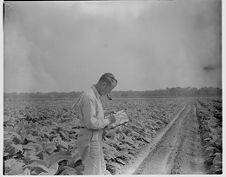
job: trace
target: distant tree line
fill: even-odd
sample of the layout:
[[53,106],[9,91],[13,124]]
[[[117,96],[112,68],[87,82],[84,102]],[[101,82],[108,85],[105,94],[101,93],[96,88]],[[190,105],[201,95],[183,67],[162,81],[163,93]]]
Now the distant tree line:
[[[138,91],[132,91],[134,90],[126,91],[113,91],[110,95],[113,97],[176,97],[180,96],[187,97],[208,96],[221,96],[222,94],[222,89],[218,88],[208,87],[199,88],[201,89],[186,87],[188,88],[175,87],[177,88],[169,88],[156,90]],[[53,92],[43,93],[39,92],[31,93],[17,93],[13,92],[15,93],[4,93],[4,97],[5,99],[22,98],[24,99],[29,98],[36,98],[45,99],[43,98],[52,99],[50,98],[55,99],[74,98],[78,97],[82,93],[80,92]]]
[[188,88],[175,87],[177,88],[169,88],[156,90],[140,91],[116,91],[111,94],[111,95],[116,97],[120,96],[121,97],[175,97],[182,96],[186,97],[205,96],[221,96],[222,94],[222,89],[210,87],[206,87],[200,88],[201,89],[186,87]]

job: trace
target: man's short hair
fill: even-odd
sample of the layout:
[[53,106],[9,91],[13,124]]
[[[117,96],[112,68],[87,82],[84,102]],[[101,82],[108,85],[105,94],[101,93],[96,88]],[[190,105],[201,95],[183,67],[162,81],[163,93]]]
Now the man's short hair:
[[108,86],[111,86],[116,82],[117,85],[117,81],[115,77],[112,73],[106,73],[104,74],[100,77],[100,78],[98,82],[106,82]]

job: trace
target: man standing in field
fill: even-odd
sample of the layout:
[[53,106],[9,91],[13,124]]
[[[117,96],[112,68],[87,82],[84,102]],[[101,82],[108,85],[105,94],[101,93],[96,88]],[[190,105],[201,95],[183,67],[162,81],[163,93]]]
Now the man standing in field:
[[84,174],[89,175],[98,175],[96,174],[105,175],[106,165],[104,160],[104,156],[102,146],[102,137],[104,128],[116,121],[115,117],[112,115],[107,118],[104,117],[104,112],[101,101],[100,97],[109,94],[117,84],[117,81],[112,73],[104,73],[100,78],[97,84],[93,85],[89,90],[83,92],[78,103],[80,114],[81,125],[83,126],[78,137],[78,150],[80,154],[84,168]]

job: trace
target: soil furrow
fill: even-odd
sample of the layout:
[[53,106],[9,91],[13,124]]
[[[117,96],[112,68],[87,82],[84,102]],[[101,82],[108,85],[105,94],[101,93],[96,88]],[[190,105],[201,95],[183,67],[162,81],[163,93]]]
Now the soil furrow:
[[149,153],[139,166],[136,170],[133,171],[133,173],[127,171],[127,174],[206,174],[204,167],[204,160],[202,154],[202,149],[199,130],[199,125],[197,119],[196,113],[196,109],[193,103],[189,103],[181,112],[177,118],[171,124],[158,141],[155,145],[155,147],[150,147]]

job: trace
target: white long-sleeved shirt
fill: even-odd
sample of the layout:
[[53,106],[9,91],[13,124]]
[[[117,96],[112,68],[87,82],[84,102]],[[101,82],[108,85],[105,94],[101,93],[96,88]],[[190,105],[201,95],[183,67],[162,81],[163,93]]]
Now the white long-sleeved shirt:
[[78,104],[80,112],[81,117],[80,120],[83,127],[90,129],[102,129],[106,126],[110,124],[110,122],[108,119],[104,119],[104,112],[100,98],[100,96],[97,90],[94,85],[88,90],[83,92],[80,99]]

